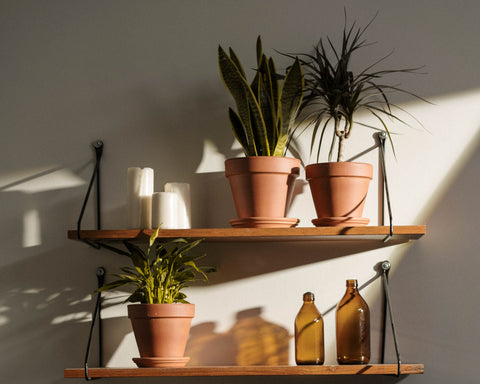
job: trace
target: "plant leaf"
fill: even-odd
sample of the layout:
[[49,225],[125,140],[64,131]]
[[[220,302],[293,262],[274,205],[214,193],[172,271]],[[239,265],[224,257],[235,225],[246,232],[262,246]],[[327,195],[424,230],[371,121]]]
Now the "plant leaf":
[[300,108],[303,96],[304,84],[304,79],[300,63],[297,58],[294,63],[290,68],[286,76],[281,89],[280,102],[280,109],[281,122],[278,134],[278,143],[274,152],[274,156],[283,156],[285,151],[285,147],[289,137],[291,128]]

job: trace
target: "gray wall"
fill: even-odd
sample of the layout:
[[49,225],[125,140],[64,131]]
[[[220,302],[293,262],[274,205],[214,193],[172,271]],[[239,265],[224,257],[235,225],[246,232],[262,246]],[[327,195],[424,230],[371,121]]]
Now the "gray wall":
[[[93,166],[91,143],[100,138],[105,144],[102,172],[103,228],[122,228],[125,224],[125,177],[127,166],[152,166],[156,172],[156,191],[167,181],[184,181],[192,183],[195,227],[227,226],[234,212],[226,181],[204,150],[206,141],[221,158],[236,154],[226,112],[231,101],[219,78],[216,60],[217,45],[232,46],[248,67],[254,64],[254,41],[261,34],[266,52],[275,57],[280,68],[287,62],[273,51],[308,51],[321,35],[337,36],[343,25],[343,9],[346,5],[350,19],[364,26],[378,10],[379,14],[366,37],[379,43],[358,60],[360,65],[395,49],[389,64],[398,67],[425,65],[428,75],[401,78],[402,86],[431,99],[434,105],[420,104],[405,96],[394,99],[410,107],[426,126],[397,137],[397,161],[391,156],[391,182],[397,224],[428,224],[427,236],[410,246],[397,246],[376,250],[335,248],[259,246],[254,253],[245,246],[209,246],[210,258],[222,267],[210,286],[191,288],[191,298],[197,304],[196,331],[215,326],[214,334],[226,336],[235,324],[236,313],[262,307],[263,319],[292,333],[292,322],[305,289],[315,290],[322,312],[334,305],[344,291],[344,279],[351,276],[368,281],[375,263],[386,258],[393,261],[392,296],[404,362],[425,362],[425,375],[402,378],[407,383],[476,383],[476,353],[479,344],[477,271],[480,246],[475,224],[480,213],[477,197],[479,192],[480,62],[478,14],[480,7],[476,1],[244,1],[0,1],[0,8],[0,289],[0,368],[3,383],[52,383],[76,381],[63,379],[63,368],[82,366],[93,301],[89,295],[96,285],[95,268],[101,264],[113,273],[120,263],[117,256],[66,239],[67,229],[74,229]],[[135,353],[124,309],[113,300],[105,311],[106,359],[111,366],[127,364]],[[313,215],[308,189],[302,192],[291,211],[307,227]],[[172,379],[164,382],[264,382],[263,378]],[[322,378],[322,382],[397,382],[393,377],[356,378]],[[332,313],[326,314],[328,360],[334,359]],[[379,308],[378,283],[364,293],[376,315]],[[375,217],[379,198],[374,189],[366,212]],[[316,378],[271,378],[269,382],[315,382]],[[92,204],[84,218],[85,228],[95,228]],[[370,132],[352,152],[371,146]],[[208,172],[196,173],[203,158]],[[373,331],[378,343],[378,319]],[[389,360],[393,361],[393,347],[389,344]]]

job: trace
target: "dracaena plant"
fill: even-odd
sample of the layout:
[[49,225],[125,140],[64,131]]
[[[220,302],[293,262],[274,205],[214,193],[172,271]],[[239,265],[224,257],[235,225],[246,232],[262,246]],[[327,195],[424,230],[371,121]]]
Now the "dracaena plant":
[[277,74],[273,59],[266,56],[262,51],[262,45],[260,35],[256,42],[257,66],[253,80],[249,83],[240,61],[234,51],[230,47],[228,55],[220,45],[218,51],[218,61],[221,76],[226,87],[234,98],[236,105],[236,112],[229,107],[229,117],[235,137],[241,145],[246,156],[284,156],[286,152],[294,130],[294,122],[299,110],[303,96],[304,80],[301,66],[299,60],[295,60],[285,76]]
[[133,265],[121,268],[122,274],[115,274],[116,280],[100,288],[97,292],[116,289],[126,286],[133,286],[133,292],[124,302],[136,302],[148,304],[169,303],[187,303],[185,294],[182,290],[191,282],[198,280],[207,280],[207,273],[212,272],[216,269],[209,266],[199,266],[195,263],[203,256],[193,256],[189,252],[203,240],[188,241],[181,238],[174,239],[166,243],[159,243],[155,241],[158,235],[158,228],[151,237],[146,252],[138,246],[127,241],[123,242],[129,252],[117,249],[111,249],[128,257]]
[[[393,149],[393,144],[389,129],[386,123],[387,119],[407,124],[393,112],[404,109],[390,101],[389,94],[395,92],[404,93],[425,101],[421,97],[382,80],[389,75],[409,73],[418,73],[419,68],[391,69],[376,70],[377,66],[386,59],[389,55],[383,57],[357,72],[351,70],[351,60],[354,53],[369,45],[364,37],[365,32],[373,21],[375,17],[363,28],[356,28],[354,23],[348,28],[346,13],[341,45],[337,48],[328,36],[325,40],[321,38],[311,54],[302,53],[288,56],[300,61],[305,72],[305,93],[301,108],[304,113],[303,122],[309,122],[308,126],[313,127],[310,152],[314,152],[315,144],[319,141],[316,156],[318,162],[323,141],[328,127],[333,124],[333,134],[331,139],[328,160],[332,159],[335,146],[337,145],[337,161],[344,161],[345,151],[345,142],[350,136],[355,124],[386,132]],[[372,114],[379,124],[377,128],[354,120],[355,115],[362,110]]]

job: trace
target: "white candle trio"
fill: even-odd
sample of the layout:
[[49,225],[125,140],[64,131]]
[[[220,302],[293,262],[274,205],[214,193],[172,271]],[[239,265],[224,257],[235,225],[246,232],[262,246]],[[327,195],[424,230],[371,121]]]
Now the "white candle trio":
[[166,229],[182,229],[191,228],[191,218],[190,185],[187,183],[182,183],[174,182],[166,183],[164,187],[164,192],[154,192],[154,171],[150,168],[144,168],[132,167],[127,169],[127,181],[128,185],[127,194],[127,222],[129,229],[148,229],[160,227]]

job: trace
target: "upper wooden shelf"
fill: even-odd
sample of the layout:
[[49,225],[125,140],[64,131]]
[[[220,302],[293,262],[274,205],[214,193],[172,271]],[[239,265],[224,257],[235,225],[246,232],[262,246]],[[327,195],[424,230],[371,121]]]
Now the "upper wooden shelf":
[[[250,241],[329,241],[368,240],[383,241],[390,234],[390,226],[358,226],[356,227],[311,227],[289,228],[205,228],[183,229],[164,229],[159,231],[159,238],[167,239],[180,237],[191,238],[203,238],[207,241],[229,242]],[[92,241],[146,240],[154,233],[154,230],[142,230],[80,230],[80,238]],[[412,225],[408,226],[393,226],[393,235],[391,239],[403,242],[420,238],[426,233],[426,225]],[[69,239],[79,240],[77,230],[71,230],[67,232]]]
[[[397,375],[398,364],[368,364],[366,365],[314,365],[292,366],[188,366],[180,368],[88,368],[88,375],[90,378],[125,377],[184,377],[188,376],[192,377],[211,376],[309,376],[332,375]],[[424,364],[402,364],[400,374],[424,374]],[[83,368],[64,369],[64,378],[83,378],[85,373]]]

